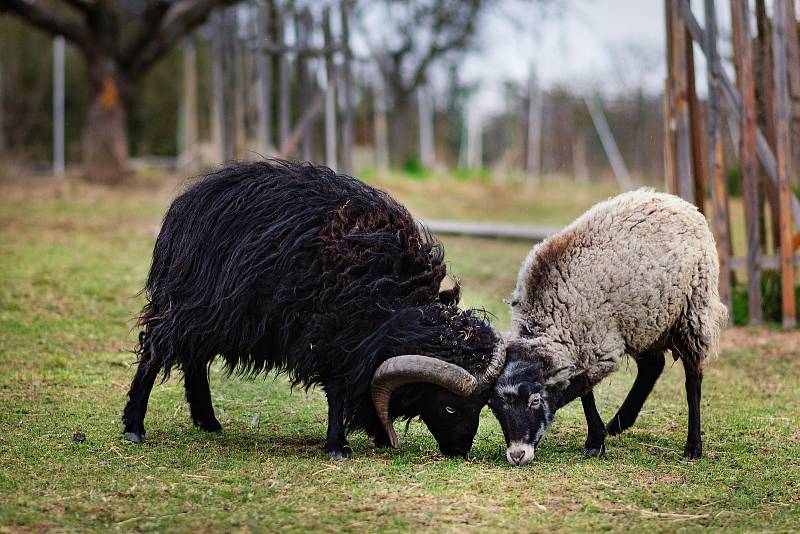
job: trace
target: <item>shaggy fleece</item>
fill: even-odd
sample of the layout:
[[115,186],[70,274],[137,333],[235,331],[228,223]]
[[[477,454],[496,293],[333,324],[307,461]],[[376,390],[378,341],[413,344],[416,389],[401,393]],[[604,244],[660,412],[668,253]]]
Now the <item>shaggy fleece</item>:
[[718,296],[719,266],[715,243],[704,216],[692,205],[675,196],[645,189],[618,195],[596,205],[562,231],[534,247],[523,263],[511,301],[512,337],[529,345],[528,353],[543,357],[544,375],[552,383],[583,372],[592,386],[617,369],[624,354],[633,356],[655,348],[675,348],[667,345],[670,338],[680,338],[684,349],[690,353],[679,356],[702,366],[702,362],[717,351],[720,327],[728,313]]

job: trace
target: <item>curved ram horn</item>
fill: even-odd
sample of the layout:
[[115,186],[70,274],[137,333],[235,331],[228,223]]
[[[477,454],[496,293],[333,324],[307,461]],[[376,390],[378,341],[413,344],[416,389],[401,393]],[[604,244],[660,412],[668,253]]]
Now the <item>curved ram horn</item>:
[[395,390],[404,385],[411,383],[430,383],[443,387],[456,394],[464,396],[470,395],[478,385],[477,379],[461,367],[435,358],[418,355],[401,355],[386,360],[379,366],[374,375],[371,384],[371,391],[373,403],[380,420],[390,440],[392,447],[398,448],[398,439],[389,416],[389,405],[391,397]]
[[476,374],[475,378],[480,385],[493,384],[501,373],[506,361],[506,344],[502,337],[495,347],[490,360],[486,368],[483,372]]

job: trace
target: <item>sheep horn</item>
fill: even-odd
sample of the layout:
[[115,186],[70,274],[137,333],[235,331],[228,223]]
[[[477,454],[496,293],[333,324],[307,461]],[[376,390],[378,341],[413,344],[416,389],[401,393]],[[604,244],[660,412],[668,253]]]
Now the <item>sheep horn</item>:
[[506,359],[506,344],[502,338],[496,345],[490,360],[483,372],[476,374],[475,378],[480,385],[493,384],[502,371],[504,367]]
[[386,360],[378,368],[373,376],[371,384],[371,391],[373,403],[380,420],[390,440],[392,447],[398,448],[398,439],[393,427],[389,414],[389,405],[391,397],[395,390],[404,385],[411,383],[430,383],[443,387],[456,394],[464,396],[470,395],[474,391],[478,384],[477,380],[468,372],[459,366],[436,358],[418,355],[401,355]]

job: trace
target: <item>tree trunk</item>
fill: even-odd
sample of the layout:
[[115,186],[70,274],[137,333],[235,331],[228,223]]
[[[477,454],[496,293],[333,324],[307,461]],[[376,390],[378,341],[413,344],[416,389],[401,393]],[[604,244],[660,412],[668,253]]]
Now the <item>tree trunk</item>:
[[113,59],[106,57],[86,59],[90,80],[90,101],[84,126],[82,144],[84,168],[88,181],[111,184],[118,184],[124,181],[128,172],[127,165],[129,150],[128,145],[127,114],[130,92],[127,81],[121,75],[117,64]]

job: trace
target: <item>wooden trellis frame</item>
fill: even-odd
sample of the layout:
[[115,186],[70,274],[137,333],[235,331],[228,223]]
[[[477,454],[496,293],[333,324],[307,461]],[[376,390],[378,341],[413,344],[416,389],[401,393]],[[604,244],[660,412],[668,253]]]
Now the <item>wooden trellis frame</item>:
[[[722,299],[730,309],[732,270],[747,268],[750,321],[761,323],[761,269],[777,269],[781,271],[783,323],[786,328],[796,325],[795,270],[800,260],[794,253],[795,243],[800,242],[800,236],[793,237],[793,228],[800,228],[800,203],[791,190],[791,147],[800,146],[800,139],[791,140],[790,108],[800,104],[790,99],[790,95],[800,94],[800,67],[787,60],[796,54],[796,44],[786,40],[797,36],[787,28],[796,22],[791,0],[773,0],[772,41],[774,88],[773,109],[775,120],[775,147],[771,145],[756,123],[749,3],[745,0],[730,0],[737,79],[735,87],[723,68],[717,47],[716,7],[714,0],[704,0],[706,28],[702,28],[692,13],[689,0],[666,0],[668,78],[665,93],[665,166],[669,190],[700,206],[707,180],[710,176],[713,211],[713,223],[721,265],[720,290]],[[721,102],[724,97],[726,109],[738,123],[739,161],[742,170],[747,238],[747,257],[733,257],[731,253],[727,185],[723,163]],[[758,163],[778,194],[779,256],[764,256],[760,250],[760,209]],[[694,86],[693,41],[697,43],[706,57],[708,80],[708,106],[706,135],[702,136],[702,115]]]

